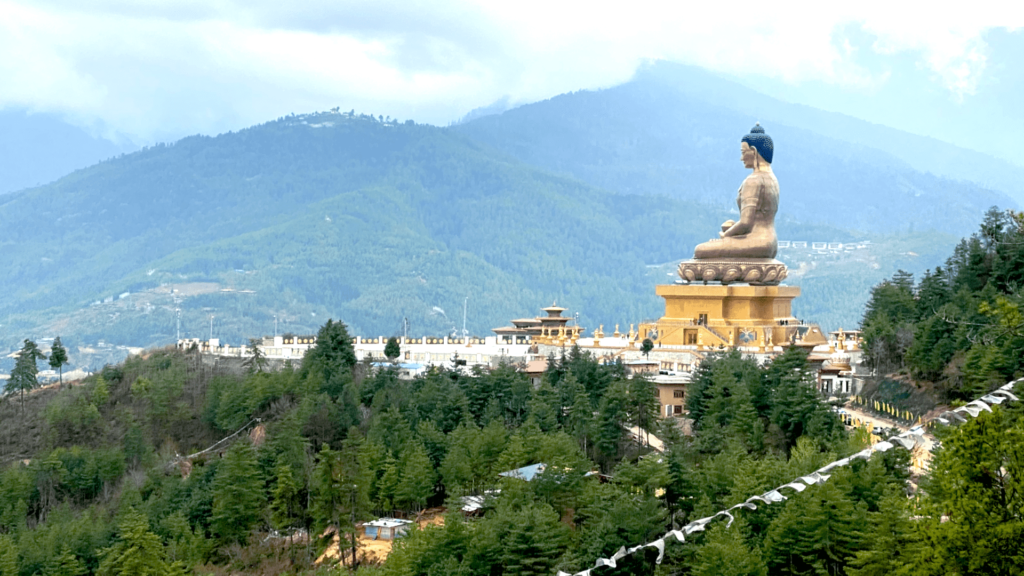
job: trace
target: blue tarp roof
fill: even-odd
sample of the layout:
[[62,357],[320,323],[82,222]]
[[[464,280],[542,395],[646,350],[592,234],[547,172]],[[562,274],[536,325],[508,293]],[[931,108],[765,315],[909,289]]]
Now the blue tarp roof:
[[542,473],[546,467],[546,464],[542,463],[526,466],[520,468],[500,473],[500,476],[523,479],[523,480],[530,481],[535,478],[538,474]]
[[[418,363],[401,363],[396,366],[406,369],[413,370],[417,370],[422,368],[422,364]],[[377,367],[390,367],[396,365],[389,362],[373,362],[372,364]]]

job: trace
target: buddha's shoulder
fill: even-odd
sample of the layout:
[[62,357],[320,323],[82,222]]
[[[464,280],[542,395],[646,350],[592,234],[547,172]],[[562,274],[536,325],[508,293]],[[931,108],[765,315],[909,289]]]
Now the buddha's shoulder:
[[777,186],[777,180],[773,172],[766,172],[758,171],[747,175],[744,181],[744,185],[763,185],[765,184]]
[[744,183],[743,181],[744,186],[758,186],[770,180],[770,178],[765,178],[765,173],[761,172],[754,172],[745,176]]

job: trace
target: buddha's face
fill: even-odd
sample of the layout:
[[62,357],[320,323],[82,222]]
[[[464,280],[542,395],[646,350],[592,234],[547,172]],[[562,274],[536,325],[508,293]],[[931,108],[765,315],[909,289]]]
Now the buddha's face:
[[745,167],[749,169],[754,169],[757,157],[757,151],[745,142],[741,142],[741,158]]

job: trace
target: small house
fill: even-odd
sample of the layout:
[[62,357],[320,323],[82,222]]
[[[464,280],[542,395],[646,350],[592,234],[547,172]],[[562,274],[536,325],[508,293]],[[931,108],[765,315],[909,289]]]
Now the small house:
[[379,540],[393,540],[407,535],[409,527],[414,523],[410,520],[391,518],[381,518],[364,524],[364,533],[366,537]]

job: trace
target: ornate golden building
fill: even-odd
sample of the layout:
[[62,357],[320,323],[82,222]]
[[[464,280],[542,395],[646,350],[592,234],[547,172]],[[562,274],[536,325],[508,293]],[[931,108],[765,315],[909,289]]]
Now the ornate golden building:
[[499,343],[514,344],[529,344],[536,343],[556,345],[575,344],[583,333],[583,329],[577,326],[567,326],[571,318],[560,316],[567,309],[553,305],[542,309],[548,315],[531,318],[514,319],[511,326],[492,329],[497,335]]
[[695,346],[699,349],[729,348],[740,347],[771,351],[777,346],[799,345],[811,348],[828,342],[817,325],[802,323],[792,315],[792,302],[800,293],[800,288],[795,286],[715,285],[658,285],[655,292],[665,300],[665,313],[659,320],[640,324],[638,338],[649,338],[658,346]]

